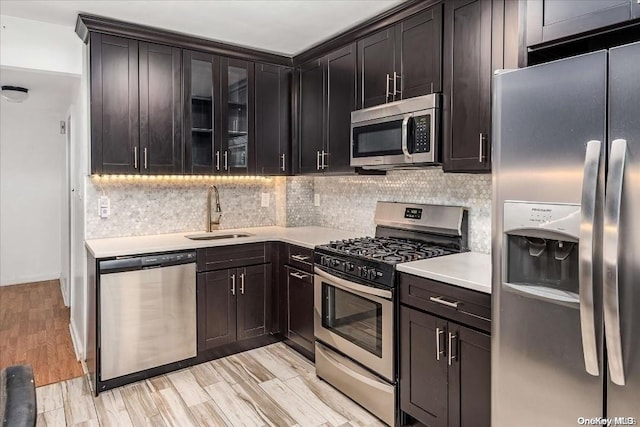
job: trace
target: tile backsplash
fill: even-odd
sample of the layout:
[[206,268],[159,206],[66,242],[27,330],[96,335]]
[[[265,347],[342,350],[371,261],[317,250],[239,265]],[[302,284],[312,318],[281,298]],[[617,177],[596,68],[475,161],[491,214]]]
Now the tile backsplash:
[[[465,206],[469,209],[469,245],[471,250],[489,253],[491,240],[491,175],[444,174],[439,167],[414,171],[391,171],[385,176],[368,175],[340,176],[308,176],[282,177],[244,182],[224,180],[213,182],[219,189],[223,214],[220,225],[223,229],[275,225],[292,227],[296,226],[315,225],[342,229],[372,236],[375,232],[374,214],[376,201],[394,201]],[[205,230],[207,187],[213,183],[188,180],[148,182],[108,181],[87,178],[86,193],[86,238],[116,237]],[[106,220],[99,217],[97,203],[102,191],[110,198],[111,214]],[[261,193],[270,193],[269,207],[261,207]],[[319,195],[321,206],[314,206],[314,195]]]
[[[206,216],[207,189],[212,182],[202,181],[166,181],[152,182],[98,181],[88,177],[86,185],[86,238],[119,237],[205,230]],[[220,227],[225,229],[276,225],[276,195],[274,191],[275,183],[274,179],[244,182],[224,181],[212,183],[218,187],[223,214]],[[103,192],[109,197],[111,212],[108,218],[103,219],[98,216],[98,199]],[[261,207],[261,196],[262,192],[270,194],[269,207]]]
[[355,176],[315,177],[313,187],[315,193],[320,195],[321,206],[316,208],[315,220],[317,225],[338,228],[370,235],[375,233],[374,213],[376,201],[390,201],[461,206],[469,208],[469,248],[475,251],[489,253],[491,245],[491,175],[445,174],[439,167],[414,171],[389,171],[386,176],[366,175]]

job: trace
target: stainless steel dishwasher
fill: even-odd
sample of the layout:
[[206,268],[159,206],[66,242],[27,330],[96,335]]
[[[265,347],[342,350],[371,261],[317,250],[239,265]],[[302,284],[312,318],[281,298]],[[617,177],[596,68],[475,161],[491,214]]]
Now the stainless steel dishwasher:
[[187,251],[174,253],[128,257],[99,261],[100,284],[99,299],[100,380],[103,381],[197,356],[196,326],[196,251]]

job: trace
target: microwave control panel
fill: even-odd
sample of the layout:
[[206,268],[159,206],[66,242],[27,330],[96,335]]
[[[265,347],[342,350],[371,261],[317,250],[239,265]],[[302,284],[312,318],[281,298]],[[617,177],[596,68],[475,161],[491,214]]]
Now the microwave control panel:
[[422,115],[414,118],[414,124],[415,128],[414,135],[414,153],[421,153],[430,151],[430,115]]

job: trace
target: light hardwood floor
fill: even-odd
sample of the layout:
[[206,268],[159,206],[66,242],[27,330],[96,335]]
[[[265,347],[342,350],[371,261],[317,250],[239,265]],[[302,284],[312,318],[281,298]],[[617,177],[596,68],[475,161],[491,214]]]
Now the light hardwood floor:
[[69,325],[70,311],[64,305],[58,280],[47,281],[0,287],[0,369],[15,364],[32,364],[36,386],[40,386],[80,376],[83,372],[81,365],[76,359],[71,340]]
[[37,388],[38,413],[37,426],[289,426],[384,426],[381,422],[348,398],[315,376],[315,366],[281,342],[153,378],[104,392],[94,399],[85,376]]

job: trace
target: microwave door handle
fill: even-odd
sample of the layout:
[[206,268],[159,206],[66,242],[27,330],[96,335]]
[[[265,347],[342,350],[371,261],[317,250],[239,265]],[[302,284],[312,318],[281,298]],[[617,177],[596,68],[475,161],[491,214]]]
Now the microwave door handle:
[[600,169],[600,162],[602,151],[602,141],[592,140],[587,143],[585,158],[582,192],[579,256],[579,292],[581,331],[585,368],[590,375],[599,376],[599,367],[594,316],[594,241],[596,208],[599,204],[598,200],[602,197],[601,189],[598,185]]
[[413,115],[409,114],[404,117],[402,124],[402,131],[401,144],[402,150],[404,154],[406,159],[411,159],[412,156],[408,149],[408,123],[412,116]]
[[604,282],[603,297],[605,332],[608,362],[611,381],[617,385],[624,386],[625,380],[621,338],[619,297],[619,251],[621,202],[626,158],[626,140],[618,139],[612,142],[609,162],[604,215],[603,264],[603,278]]

